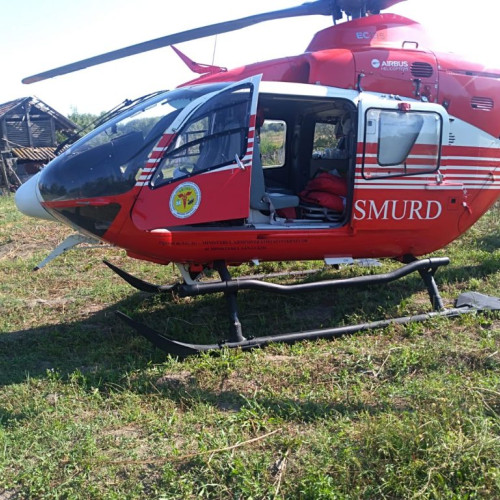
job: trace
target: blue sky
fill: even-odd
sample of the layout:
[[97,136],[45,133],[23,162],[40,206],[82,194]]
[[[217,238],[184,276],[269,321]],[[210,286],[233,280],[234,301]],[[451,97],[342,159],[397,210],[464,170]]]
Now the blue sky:
[[[35,95],[65,115],[72,110],[96,113],[113,107],[126,98],[132,98],[155,90],[172,88],[194,76],[179,60],[170,47],[27,86],[20,83],[23,77],[77,60],[164,35],[208,24],[301,4],[302,0],[253,0],[249,2],[236,2],[232,0],[139,0],[91,0],[79,1],[1,0],[0,58],[2,69],[0,75],[0,103],[23,96]],[[465,1],[449,0],[407,0],[389,10],[420,22],[432,33],[438,48],[465,54],[492,67],[500,67],[498,22],[496,8],[497,0],[474,0],[467,9]],[[328,17],[309,17],[264,23],[235,33],[221,35],[216,39],[215,64],[232,67],[255,61],[297,54],[303,51],[316,31],[331,25]],[[178,47],[197,62],[212,63],[215,37],[200,40],[182,44]]]

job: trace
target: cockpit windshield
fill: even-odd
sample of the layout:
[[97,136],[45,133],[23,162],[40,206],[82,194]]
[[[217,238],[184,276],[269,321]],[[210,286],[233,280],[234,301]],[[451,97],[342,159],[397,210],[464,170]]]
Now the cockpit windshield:
[[163,133],[186,106],[195,99],[203,95],[220,89],[226,84],[217,84],[182,88],[156,95],[108,121],[81,139],[49,164],[42,172],[39,183],[39,188],[44,201],[58,201],[116,195],[127,191],[133,187],[146,163],[149,154]]

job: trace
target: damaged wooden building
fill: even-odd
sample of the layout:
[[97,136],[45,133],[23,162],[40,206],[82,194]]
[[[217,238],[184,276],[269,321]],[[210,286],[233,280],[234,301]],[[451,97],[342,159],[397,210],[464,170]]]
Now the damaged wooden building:
[[76,131],[77,127],[72,121],[59,113],[36,97],[23,97],[0,105],[0,188],[9,191],[13,191],[25,180],[37,172],[47,163],[55,157],[57,145]]

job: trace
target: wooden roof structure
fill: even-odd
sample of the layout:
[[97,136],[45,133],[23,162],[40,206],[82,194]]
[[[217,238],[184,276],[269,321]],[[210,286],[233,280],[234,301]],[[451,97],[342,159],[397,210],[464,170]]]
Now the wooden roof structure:
[[54,157],[58,142],[57,137],[59,133],[67,137],[73,134],[78,128],[76,124],[36,97],[32,96],[18,99],[0,104],[0,187],[3,183],[9,190],[21,182],[20,177],[34,173]]

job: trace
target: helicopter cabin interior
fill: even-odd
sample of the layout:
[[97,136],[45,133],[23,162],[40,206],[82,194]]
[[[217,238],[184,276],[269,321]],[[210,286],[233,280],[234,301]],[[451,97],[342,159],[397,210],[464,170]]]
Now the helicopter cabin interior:
[[356,109],[352,102],[344,99],[268,94],[260,94],[259,98],[257,122],[257,136],[254,147],[250,196],[250,212],[249,223],[258,224],[268,223],[288,225],[319,223],[331,225],[342,225],[348,220],[350,200],[354,176],[356,141],[355,137]]

